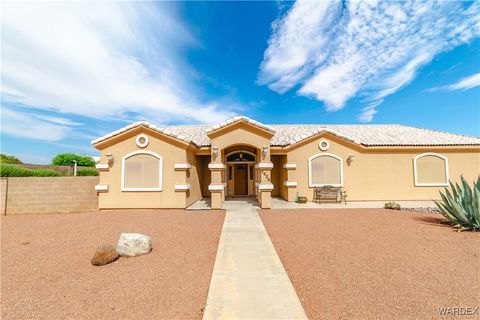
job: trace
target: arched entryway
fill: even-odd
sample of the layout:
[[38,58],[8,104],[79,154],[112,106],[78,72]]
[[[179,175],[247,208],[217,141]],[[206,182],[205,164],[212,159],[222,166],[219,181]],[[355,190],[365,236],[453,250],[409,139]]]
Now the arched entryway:
[[249,146],[237,146],[228,148],[224,152],[224,163],[226,164],[227,196],[255,196],[255,164],[257,163],[258,153],[257,149]]

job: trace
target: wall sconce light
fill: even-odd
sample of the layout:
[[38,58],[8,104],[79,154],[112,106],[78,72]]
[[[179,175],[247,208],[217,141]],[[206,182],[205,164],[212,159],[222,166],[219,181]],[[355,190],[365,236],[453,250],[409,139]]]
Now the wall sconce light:
[[268,148],[269,147],[266,146],[262,147],[262,158],[265,159],[267,155],[268,149]]
[[348,156],[348,157],[346,161],[349,166],[353,161],[355,157],[355,155],[352,155]]
[[107,153],[106,155],[107,157],[109,166],[113,166],[114,160],[114,158],[112,154],[111,153]]
[[213,146],[212,150],[212,154],[214,158],[215,161],[218,155],[218,148],[217,146]]

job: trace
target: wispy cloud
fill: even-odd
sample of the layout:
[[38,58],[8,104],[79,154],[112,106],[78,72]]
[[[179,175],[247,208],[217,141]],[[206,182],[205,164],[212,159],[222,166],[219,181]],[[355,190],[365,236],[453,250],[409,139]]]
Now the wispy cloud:
[[451,84],[427,89],[428,92],[443,91],[448,91],[467,90],[475,87],[480,86],[480,73],[479,73],[472,75],[459,80],[458,82]]
[[324,102],[328,110],[334,111],[343,108],[347,101],[354,97],[360,97],[366,104],[359,117],[361,121],[371,121],[378,105],[389,95],[400,89],[412,81],[421,67],[428,63],[438,54],[470,41],[480,35],[480,4],[476,2],[436,1],[404,1],[398,2],[382,1],[297,1],[287,13],[272,24],[273,31],[260,68],[259,83],[267,85],[273,90],[282,93],[297,87],[299,95],[308,96]]
[[53,119],[45,119],[44,116],[18,110],[11,110],[2,105],[1,115],[2,117],[2,123],[1,127],[2,133],[4,133],[19,137],[37,139],[49,141],[58,141],[72,135],[74,131],[70,124],[70,120],[62,118],[56,117],[51,121]]
[[[64,135],[76,123],[69,123],[63,114],[71,114],[100,119],[111,118],[145,118],[158,122],[218,122],[232,115],[232,111],[214,102],[201,99],[202,94],[189,79],[194,72],[180,57],[186,49],[199,44],[182,22],[176,11],[174,3],[132,2],[2,2],[1,26],[2,30],[1,82],[2,103],[58,112],[59,116],[55,118],[36,118],[35,125],[49,124],[54,130],[40,134],[47,140],[54,140]],[[40,133],[32,130],[20,131],[14,125],[3,121],[4,126],[9,126],[4,131],[14,134]],[[12,109],[3,115],[12,118],[17,109]],[[17,116],[23,120],[25,115],[20,112]]]

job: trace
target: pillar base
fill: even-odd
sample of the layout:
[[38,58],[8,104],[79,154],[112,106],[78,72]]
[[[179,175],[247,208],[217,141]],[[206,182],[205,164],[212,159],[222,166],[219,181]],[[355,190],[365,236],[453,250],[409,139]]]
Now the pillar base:
[[222,209],[222,192],[211,192],[211,209]]
[[264,209],[271,209],[271,191],[259,191],[258,198],[259,203],[261,208]]

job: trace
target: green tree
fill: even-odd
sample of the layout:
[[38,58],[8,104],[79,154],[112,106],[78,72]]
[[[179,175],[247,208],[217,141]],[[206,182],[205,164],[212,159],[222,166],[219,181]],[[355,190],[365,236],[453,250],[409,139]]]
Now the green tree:
[[22,161],[17,158],[16,157],[4,154],[0,154],[0,163],[5,164],[22,164]]
[[95,166],[95,162],[92,157],[70,153],[62,153],[55,156],[52,161],[52,164],[55,165],[71,166],[74,165],[74,161],[77,161],[77,165],[80,166],[91,167]]

